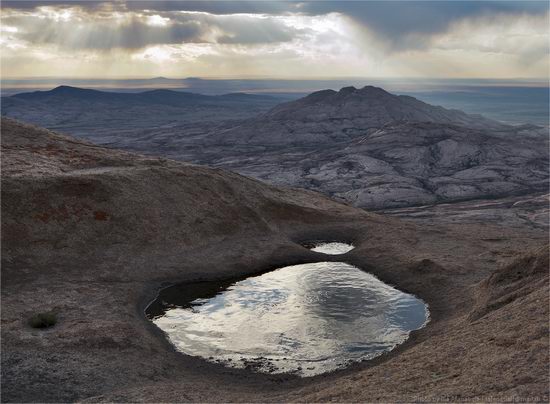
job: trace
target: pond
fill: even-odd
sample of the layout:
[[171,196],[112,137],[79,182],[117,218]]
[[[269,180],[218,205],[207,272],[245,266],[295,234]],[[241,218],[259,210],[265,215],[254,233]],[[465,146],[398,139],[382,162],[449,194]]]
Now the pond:
[[429,315],[425,303],[414,296],[400,291],[353,266],[342,262],[320,262],[289,266],[238,281],[222,283],[202,282],[178,285],[163,290],[147,310],[148,315],[180,352],[232,367],[246,368],[265,373],[291,373],[303,376],[311,376],[343,368],[353,362],[371,359],[393,349],[407,339],[411,331],[421,328],[427,323]]
[[346,253],[354,249],[355,248],[352,244],[340,242],[329,242],[320,241],[316,242],[311,242],[305,243],[306,248],[308,248],[313,251],[331,255],[338,255]]

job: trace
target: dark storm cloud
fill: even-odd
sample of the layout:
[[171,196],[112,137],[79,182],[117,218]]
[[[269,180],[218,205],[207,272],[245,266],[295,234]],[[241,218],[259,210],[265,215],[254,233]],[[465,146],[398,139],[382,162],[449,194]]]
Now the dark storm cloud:
[[107,7],[120,10],[137,11],[148,10],[160,12],[185,11],[198,11],[218,15],[236,14],[240,13],[277,15],[299,13],[310,15],[319,15],[335,12],[345,14],[379,34],[394,39],[400,36],[412,33],[430,34],[445,31],[449,24],[462,18],[499,13],[515,13],[541,14],[549,10],[549,3],[545,1],[344,1],[180,1],[168,0],[146,1],[126,1],[122,0],[108,1],[55,0],[47,1],[8,0],[2,2],[2,8],[31,9],[40,6],[77,6],[89,9]]
[[348,1],[344,0],[324,1],[209,1],[143,0],[127,1],[121,0],[107,1],[85,0],[3,0],[1,8],[24,9],[31,9],[42,6],[77,6],[85,8],[97,8],[101,6],[137,11],[143,10],[164,11],[200,11],[218,15],[242,13],[275,15],[300,12],[311,15],[318,15],[334,12],[340,12],[367,23],[381,30],[404,32],[418,29],[436,31],[444,27],[449,21],[482,13],[508,12],[517,13],[542,13],[548,11],[550,5],[545,1],[452,1]]
[[84,8],[94,9],[104,6],[132,11],[151,10],[160,12],[181,11],[198,11],[221,15],[228,14],[244,13],[257,14],[279,14],[298,9],[299,2],[273,1],[178,1],[170,0],[128,1],[116,0],[112,1],[62,0],[44,0],[40,1],[14,0],[7,1],[2,1],[2,8],[21,9],[32,9],[43,6],[56,6],[60,7],[73,6],[78,6]]
[[34,9],[38,7],[47,6],[65,7],[72,6],[78,6],[83,8],[94,9],[107,3],[105,1],[83,0],[73,0],[75,1],[68,0],[62,1],[64,0],[38,1],[16,0],[3,0],[1,3],[2,9],[11,9],[30,10]]
[[[46,5],[59,7],[77,6],[92,14],[98,10],[112,10],[141,13],[146,10],[169,18],[174,22],[164,27],[153,27],[138,21],[123,26],[111,27],[98,25],[100,29],[89,28],[97,37],[93,38],[89,32],[84,47],[102,49],[113,47],[135,48],[153,44],[168,44],[188,42],[212,42],[211,34],[215,29],[219,34],[215,41],[221,43],[240,43],[244,44],[286,42],[301,34],[299,30],[290,28],[269,18],[246,18],[235,13],[279,15],[298,14],[313,16],[337,12],[348,16],[359,24],[366,27],[380,39],[394,49],[420,48],[428,44],[430,36],[447,30],[452,23],[468,17],[484,17],[500,14],[545,14],[549,8],[548,2],[520,1],[310,1],[299,2],[269,1],[116,1],[112,2],[55,0],[51,1],[2,1],[2,8],[29,9]],[[66,42],[71,40],[55,36],[56,27],[43,27],[46,31],[41,33],[30,27],[24,39],[34,42]],[[175,11],[199,11],[205,14],[182,14]],[[120,29],[116,34],[114,28]]]
[[130,1],[125,3],[125,7],[130,10],[142,10],[147,9],[159,11],[197,11],[220,15],[243,13],[254,14],[267,14],[276,15],[283,14],[290,11],[297,10],[299,2],[273,1],[168,1],[160,0],[162,1]]
[[507,13],[518,14],[522,13],[539,14],[547,12],[549,8],[548,2],[518,1],[519,2],[502,1],[378,1],[362,2],[352,1],[324,2],[307,2],[301,3],[299,8],[301,12],[314,15],[335,12],[343,13],[382,36],[392,40],[399,39],[404,35],[416,33],[421,34],[432,34],[445,31],[449,25],[454,21],[469,17],[493,15],[500,13]]

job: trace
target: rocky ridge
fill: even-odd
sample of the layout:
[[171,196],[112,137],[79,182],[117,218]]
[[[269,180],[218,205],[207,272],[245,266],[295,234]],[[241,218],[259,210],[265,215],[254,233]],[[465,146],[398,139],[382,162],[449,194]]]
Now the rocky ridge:
[[[534,125],[510,126],[478,116],[427,104],[408,96],[396,96],[376,87],[368,86],[361,89],[346,87],[338,91],[322,90],[298,100],[278,105],[252,118],[227,121],[217,120],[218,114],[202,115],[203,120],[184,123],[180,121],[145,129],[138,129],[129,124],[120,130],[109,119],[95,120],[87,126],[103,126],[88,132],[69,119],[66,123],[69,133],[74,132],[94,142],[128,150],[227,169],[277,185],[297,187],[314,190],[357,207],[372,209],[385,209],[548,192],[548,130]],[[24,114],[26,110],[7,108],[6,114]],[[56,118],[53,103],[48,116]],[[37,98],[32,94],[21,98]],[[143,114],[144,119],[155,111]]]

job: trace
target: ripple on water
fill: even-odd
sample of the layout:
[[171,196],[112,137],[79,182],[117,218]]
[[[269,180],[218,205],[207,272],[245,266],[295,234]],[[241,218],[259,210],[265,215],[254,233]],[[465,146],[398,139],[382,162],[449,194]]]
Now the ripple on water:
[[194,298],[183,304],[170,302],[170,287],[162,292],[158,299],[165,307],[152,321],[165,332],[178,350],[188,355],[197,356],[233,367],[249,367],[261,372],[277,373],[292,372],[306,377],[339,369],[354,361],[369,360],[390,350],[407,339],[410,331],[423,327],[429,318],[426,305],[416,297],[402,292],[351,265],[337,262],[323,262],[290,266],[234,283],[216,293],[206,293],[204,298]]

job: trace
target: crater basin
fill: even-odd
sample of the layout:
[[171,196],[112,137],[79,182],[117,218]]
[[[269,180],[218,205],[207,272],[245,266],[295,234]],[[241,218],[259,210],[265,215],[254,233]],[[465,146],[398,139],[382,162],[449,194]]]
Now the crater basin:
[[293,373],[302,376],[311,376],[340,369],[354,362],[371,359],[393,349],[407,339],[411,331],[423,327],[428,321],[428,310],[423,301],[410,294],[404,293],[351,265],[339,262],[319,262],[285,267],[271,272],[237,281],[224,283],[204,282],[174,286],[163,290],[147,310],[148,317],[163,331],[178,350],[187,355],[196,356],[231,367],[246,368],[265,373]]

